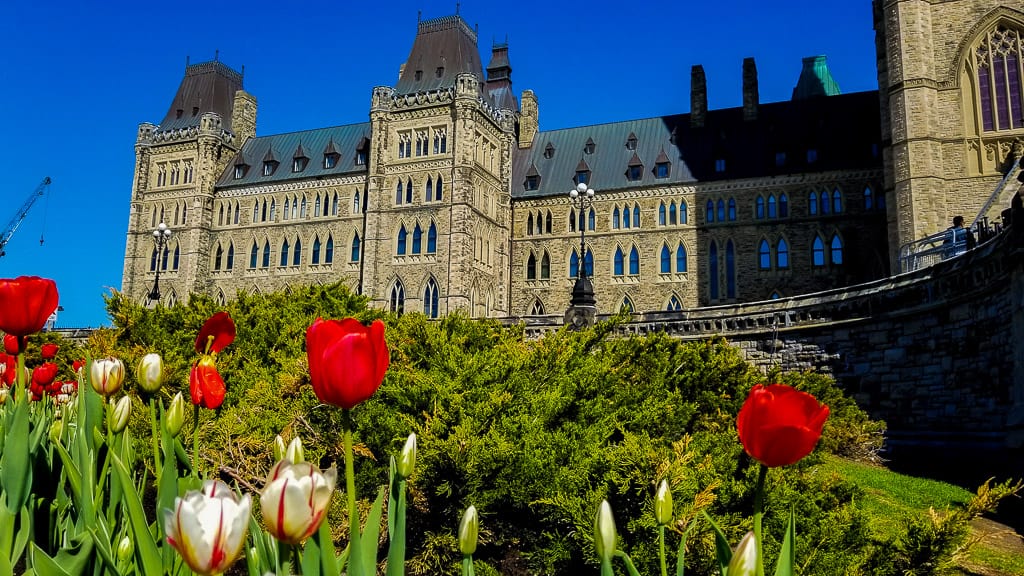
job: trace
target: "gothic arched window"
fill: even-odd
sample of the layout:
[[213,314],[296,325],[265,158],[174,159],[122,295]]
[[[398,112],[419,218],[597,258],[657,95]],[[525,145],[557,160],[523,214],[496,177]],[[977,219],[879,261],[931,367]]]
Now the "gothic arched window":
[[425,253],[431,254],[436,253],[437,233],[435,224],[432,221],[428,231],[427,248]]
[[667,245],[663,244],[660,255],[660,273],[664,274],[671,273],[671,253]]
[[424,314],[430,318],[437,318],[439,313],[439,292],[438,287],[434,279],[430,278],[427,283],[424,293]]
[[399,314],[404,313],[404,308],[405,296],[404,287],[401,281],[396,279],[390,294],[390,310]]
[[981,40],[968,58],[974,70],[974,78],[977,83],[977,99],[975,104],[979,106],[981,125],[984,132],[1014,129],[1024,127],[1021,102],[1024,95],[1024,88],[1021,84],[1021,75],[1022,50],[1020,33],[1016,30],[1000,25],[983,36]]

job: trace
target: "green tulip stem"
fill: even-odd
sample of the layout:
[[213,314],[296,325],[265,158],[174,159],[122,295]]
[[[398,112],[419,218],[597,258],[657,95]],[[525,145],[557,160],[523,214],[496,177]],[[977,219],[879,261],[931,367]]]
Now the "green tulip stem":
[[462,576],[475,576],[475,574],[473,562],[472,555],[464,555],[462,561]]
[[200,408],[198,404],[194,404],[193,450],[192,457],[192,477],[199,478],[199,428]]
[[[19,385],[16,388],[18,393],[22,396],[28,397],[29,393],[29,383],[25,378],[25,354],[23,350],[17,356],[17,369],[16,378]],[[19,338],[19,346],[23,346],[22,342]]]
[[665,546],[665,525],[659,525],[659,552],[661,572],[661,576],[668,576]]
[[152,438],[151,439],[154,461],[154,474],[158,483],[161,476],[160,472],[162,469],[160,458],[160,439],[159,424],[160,416],[157,411],[156,398],[152,396],[149,399],[151,427]]
[[764,576],[763,547],[762,522],[764,499],[764,487],[768,469],[764,464],[760,464],[759,474],[755,490],[754,511],[754,526],[756,553],[757,558],[756,563],[756,576]]
[[350,569],[352,564],[352,559],[361,553],[359,547],[353,544],[358,544],[360,528],[358,510],[356,504],[353,453],[353,423],[351,414],[349,409],[343,409],[342,413],[345,456],[345,470],[346,494],[348,502],[350,530]]

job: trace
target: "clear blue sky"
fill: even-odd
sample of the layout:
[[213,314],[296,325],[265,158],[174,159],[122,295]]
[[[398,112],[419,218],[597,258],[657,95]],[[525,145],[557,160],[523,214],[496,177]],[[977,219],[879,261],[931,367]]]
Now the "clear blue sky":
[[[138,123],[162,121],[183,74],[186,56],[197,62],[211,59],[219,48],[221,61],[237,69],[245,65],[245,88],[259,99],[257,133],[263,135],[367,121],[372,86],[393,85],[414,39],[419,9],[425,19],[453,14],[456,2],[347,2],[342,0],[281,2],[57,2],[13,0],[0,19],[0,109],[4,117],[0,125],[0,226],[4,226],[45,175],[53,178],[49,198],[37,202],[0,259],[0,278],[31,274],[56,279],[64,310],[57,324],[68,328],[108,324],[102,298],[108,287],[120,288],[134,160],[134,142]],[[742,59],[756,58],[762,103],[789,99],[805,55],[827,54],[833,75],[845,93],[877,89],[873,32],[869,0],[830,2],[795,0],[768,3],[744,0],[644,2],[560,1],[483,2],[468,0],[461,3],[460,16],[478,26],[483,62],[489,61],[491,40],[509,40],[514,90],[533,89],[539,98],[541,130],[689,112],[690,66],[703,63],[707,77],[710,109],[741,105]]]

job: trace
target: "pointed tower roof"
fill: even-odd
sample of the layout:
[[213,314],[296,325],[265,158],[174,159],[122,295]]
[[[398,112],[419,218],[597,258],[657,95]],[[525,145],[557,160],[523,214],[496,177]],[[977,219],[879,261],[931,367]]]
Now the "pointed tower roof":
[[634,152],[628,164],[628,166],[642,166],[643,164],[640,159],[636,152]]
[[235,93],[243,88],[243,75],[217,60],[186,66],[185,75],[165,117],[158,127],[160,131],[174,130],[198,126],[202,113],[214,112],[220,115],[223,127],[231,131],[231,122]]
[[293,159],[308,158],[300,142],[295,152],[293,155]]
[[263,158],[263,162],[277,162],[277,160],[275,156],[272,148],[268,148],[267,152]]
[[333,154],[337,154],[337,150],[332,136],[327,144],[324,150],[324,155]]
[[477,34],[459,15],[419,21],[417,33],[409,56],[402,70],[400,78],[395,88],[397,94],[405,94],[450,87],[454,85],[455,77],[461,73],[471,73],[483,81],[484,75],[477,43]]
[[499,109],[518,110],[518,102],[512,90],[511,83],[511,75],[512,69],[508,57],[508,43],[492,44],[492,58],[486,69],[487,74],[486,91],[493,104]]
[[819,96],[831,96],[841,94],[841,90],[831,75],[827,62],[827,57],[822,55],[803,58],[803,65],[798,82],[793,91],[792,100],[801,100]]

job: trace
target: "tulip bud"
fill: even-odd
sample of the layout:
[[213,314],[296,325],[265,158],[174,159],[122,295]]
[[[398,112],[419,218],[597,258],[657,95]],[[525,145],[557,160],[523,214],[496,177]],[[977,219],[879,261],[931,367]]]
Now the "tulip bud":
[[655,498],[655,507],[654,511],[656,522],[660,525],[667,525],[672,521],[673,511],[673,501],[671,491],[666,480],[663,479],[658,488]]
[[729,576],[755,576],[758,557],[755,535],[752,531],[746,534],[737,547],[732,556],[727,572]]
[[116,434],[123,432],[128,423],[131,410],[131,398],[128,396],[124,396],[115,404],[114,404],[110,414],[110,426],[112,431]]
[[119,562],[126,564],[131,560],[134,549],[133,543],[130,537],[126,535],[119,543],[117,549],[117,555]]
[[9,394],[9,389],[2,384],[0,384],[0,405],[5,403]]
[[172,399],[170,406],[165,414],[165,427],[170,436],[175,437],[179,434],[184,423],[184,399],[180,391]]
[[136,375],[140,388],[146,392],[151,394],[157,392],[161,387],[164,382],[164,373],[162,359],[160,355],[156,353],[151,353],[144,356],[140,362]]
[[283,438],[279,435],[277,435],[274,440],[273,453],[274,461],[279,462],[285,458],[286,452],[286,446]]
[[51,443],[58,443],[60,439],[61,435],[63,431],[63,421],[60,419],[55,419],[51,424],[48,433],[48,437]]
[[460,551],[463,556],[470,556],[474,554],[477,546],[478,532],[478,521],[477,512],[474,506],[470,505],[466,510],[461,520],[458,532],[458,539]]
[[415,433],[411,433],[404,445],[396,464],[396,471],[400,478],[404,480],[411,476],[415,468],[417,448],[417,438]]
[[299,463],[304,462],[304,448],[301,439],[296,435],[288,445],[285,454],[285,459],[286,459],[293,463]]
[[91,379],[90,380],[92,388],[98,393],[105,397],[109,397],[121,390],[124,378],[124,367],[122,362],[118,359],[111,357],[93,361],[90,370]]
[[4,335],[4,349],[6,353],[12,356],[17,356],[20,352],[19,342],[17,337],[11,334]]
[[594,540],[595,546],[599,559],[604,563],[610,563],[615,551],[617,534],[611,508],[607,501],[603,500],[599,507],[595,520],[595,536]]

